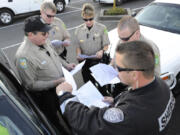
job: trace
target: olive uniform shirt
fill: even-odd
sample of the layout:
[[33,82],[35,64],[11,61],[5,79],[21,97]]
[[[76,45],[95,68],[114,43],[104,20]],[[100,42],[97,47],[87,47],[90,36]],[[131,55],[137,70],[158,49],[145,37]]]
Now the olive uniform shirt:
[[140,39],[140,41],[144,41],[150,44],[154,52],[155,56],[155,75],[160,76],[161,72],[160,65],[160,53],[159,49],[156,44],[152,41],[146,38],[141,34]]
[[62,65],[66,67],[67,63],[60,58],[51,46],[49,40],[47,40],[45,45],[44,46],[43,44],[44,48],[41,48],[40,46],[33,44],[26,36],[24,41],[18,49],[16,53],[16,57],[15,64],[22,81],[22,83],[27,89],[36,91],[47,90],[51,88],[55,87],[54,79],[55,80],[56,80],[62,77],[63,77],[62,66]]
[[97,22],[94,22],[93,27],[89,30],[86,25],[85,23],[80,25],[76,30],[75,33],[75,42],[77,46],[77,48],[80,48],[81,50],[81,54],[90,55],[94,55],[99,51],[103,49],[104,47],[105,46],[110,44],[108,36],[108,32],[105,26],[106,25],[101,24]]
[[[56,17],[55,16],[54,21],[49,25],[52,27],[50,31],[49,32],[49,38],[51,41],[54,40],[59,40],[63,41],[67,38],[70,38],[70,35],[66,28],[66,27],[63,21],[60,19]],[[62,45],[62,46],[54,48],[56,51],[59,56],[62,52],[63,52],[65,47]]]
[[[156,44],[152,41],[146,38],[141,34],[140,37],[140,39],[138,40],[146,42],[150,45],[151,45],[152,48],[154,52],[155,56],[155,75],[160,76],[161,73],[160,68],[160,53],[159,49]],[[119,43],[121,43],[121,40],[119,40]]]

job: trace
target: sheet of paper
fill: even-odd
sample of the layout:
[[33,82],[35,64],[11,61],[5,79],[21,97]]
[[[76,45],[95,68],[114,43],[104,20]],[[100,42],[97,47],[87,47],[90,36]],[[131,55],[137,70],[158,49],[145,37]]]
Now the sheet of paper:
[[109,104],[102,101],[104,97],[101,94],[98,90],[92,83],[93,82],[89,81],[85,84],[74,93],[72,94],[75,94],[81,103],[89,107],[91,106],[95,106],[101,108],[109,106]]
[[90,68],[90,69],[92,73],[92,75],[101,86],[103,86],[107,84],[110,84],[112,80],[118,76],[118,72],[111,66],[106,64],[101,63],[96,65],[95,65]]
[[69,71],[62,66],[62,70],[64,75],[65,81],[72,85],[73,91],[77,90],[77,86],[75,81],[73,77]]
[[76,73],[80,70],[81,70],[85,63],[85,59],[84,61],[80,63],[77,65],[76,66],[70,73],[71,73],[71,75],[77,74]]
[[115,77],[114,79],[110,81],[110,84],[115,84],[120,83],[120,81],[119,77]]
[[80,54],[79,57],[84,59],[89,58],[96,58],[97,56],[96,55],[92,55],[88,56],[89,55]]

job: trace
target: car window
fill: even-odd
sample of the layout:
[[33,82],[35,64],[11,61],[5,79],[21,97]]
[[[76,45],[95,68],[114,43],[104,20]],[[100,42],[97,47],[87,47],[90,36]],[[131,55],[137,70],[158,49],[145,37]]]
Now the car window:
[[137,15],[136,18],[140,24],[140,25],[144,25],[146,26],[155,28],[171,32],[180,34],[180,5],[161,3],[155,3],[157,4],[152,4],[148,6]]
[[51,134],[47,131],[45,131],[46,130],[45,127],[43,131],[41,128],[40,130],[40,126],[38,126],[35,118],[31,116],[33,116],[34,115],[32,110],[31,110],[27,107],[25,107],[19,97],[16,95],[17,91],[16,87],[11,82],[5,74],[1,71],[0,72],[0,111],[0,117],[1,115],[5,117],[6,117],[16,125],[23,133],[24,134],[28,135],[35,134],[40,135],[38,134],[43,134],[44,130],[47,134]]
[[11,121],[8,117],[0,115],[0,126],[4,128],[5,130],[6,128],[6,133],[10,135],[14,135],[12,134],[19,135],[23,135],[22,131],[15,125],[13,121]]

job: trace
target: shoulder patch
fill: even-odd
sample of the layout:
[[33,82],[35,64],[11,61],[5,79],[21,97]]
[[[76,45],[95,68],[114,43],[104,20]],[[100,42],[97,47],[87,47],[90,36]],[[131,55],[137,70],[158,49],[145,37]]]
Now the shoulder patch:
[[66,29],[66,26],[63,22],[63,28]]
[[27,67],[27,62],[25,58],[21,58],[19,61],[20,65],[21,68],[26,69]]
[[106,110],[103,116],[103,119],[111,123],[115,123],[122,122],[124,119],[124,114],[122,110],[118,108],[109,108],[111,109]]
[[106,34],[108,34],[108,31],[105,27],[104,32]]
[[155,65],[158,65],[159,63],[159,56],[157,55],[155,55]]

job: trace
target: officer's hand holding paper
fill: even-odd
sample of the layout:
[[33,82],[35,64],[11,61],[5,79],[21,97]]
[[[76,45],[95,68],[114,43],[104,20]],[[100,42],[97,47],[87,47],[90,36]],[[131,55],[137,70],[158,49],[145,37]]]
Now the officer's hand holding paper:
[[77,65],[73,63],[69,63],[66,68],[67,69],[70,71],[72,71],[76,66]]
[[[63,104],[61,104],[60,109],[61,107],[61,112],[64,113],[66,105],[69,101],[79,102],[87,106],[87,107],[91,107],[93,106],[101,108],[108,107],[113,101],[114,100],[107,100],[106,96],[105,98],[104,98],[97,89],[92,83],[90,80],[89,82],[88,82],[84,85],[77,91],[72,91],[72,87],[69,83],[65,82],[61,84],[56,87],[56,91],[57,95],[60,95],[60,91],[63,91],[72,93],[72,94],[76,96],[69,99],[68,100],[63,102]],[[112,101],[112,102],[108,102],[111,101]]]
[[51,43],[54,47],[59,47],[63,45],[63,41],[59,40],[52,40]]
[[72,72],[70,72],[73,76],[75,74],[79,71],[79,69],[80,71],[85,63],[85,59],[84,61],[80,63],[77,65],[76,66],[73,70],[70,71]]
[[73,91],[77,90],[77,86],[73,77],[69,71],[62,66],[62,70],[64,75],[65,81],[72,85]]
[[101,108],[109,106],[109,103],[105,102],[103,102],[104,100],[104,98],[98,90],[92,83],[93,82],[89,81],[85,84],[74,93],[73,94],[77,96],[77,97],[80,102],[81,103],[89,107],[94,106]]
[[84,54],[80,54],[79,57],[83,59],[92,58],[97,58],[97,56],[95,55],[91,55],[89,56]]
[[70,45],[70,41],[68,40],[64,40],[63,42],[63,46],[67,46],[66,47]]

